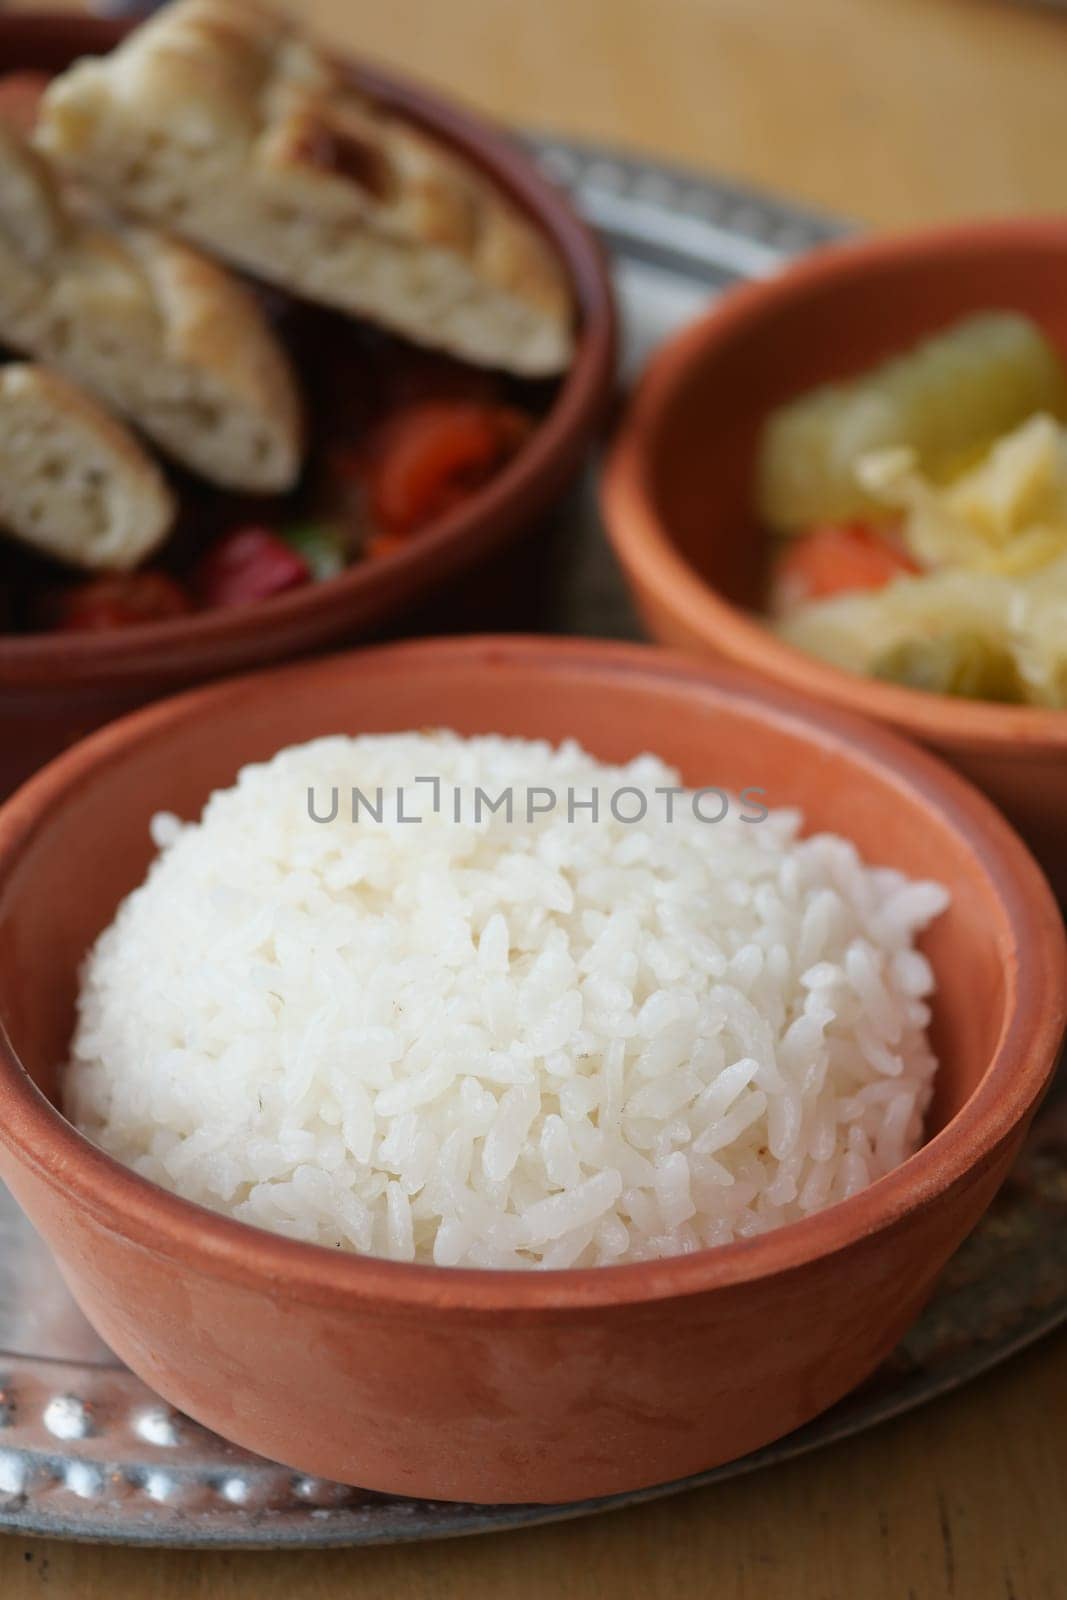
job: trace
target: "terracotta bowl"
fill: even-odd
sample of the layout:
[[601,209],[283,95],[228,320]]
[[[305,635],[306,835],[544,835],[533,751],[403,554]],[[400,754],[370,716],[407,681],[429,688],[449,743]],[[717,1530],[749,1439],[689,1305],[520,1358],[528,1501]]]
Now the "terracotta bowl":
[[[554,244],[569,272],[579,316],[578,350],[549,413],[523,452],[491,484],[406,547],[385,559],[352,567],[342,576],[245,608],[213,612],[105,635],[0,636],[0,797],[57,751],[111,718],[179,687],[282,660],[378,632],[394,617],[437,596],[442,583],[494,556],[537,523],[575,477],[612,394],[615,367],[615,317],[613,293],[601,248],[564,198],[503,133],[423,88],[359,66],[352,73],[373,97],[467,154],[534,217]],[[0,15],[0,73],[18,69],[57,72],[81,55],[106,52],[119,40],[129,24],[69,14]],[[502,577],[498,564],[466,611],[469,626],[502,625],[495,608]]]
[[1022,831],[1063,894],[1067,894],[1067,712],[979,703],[932,695],[852,676],[775,639],[755,613],[765,575],[765,537],[753,517],[754,462],[760,425],[770,408],[821,381],[854,373],[972,311],[1013,307],[1034,317],[1067,354],[1067,220],[1043,219],[978,224],[923,234],[868,240],[823,250],[770,280],[731,293],[662,350],[648,371],[619,436],[603,482],[603,506],[612,541],[651,635],[663,642],[746,666],[771,682],[798,687],[823,703],[875,718],[933,748],[988,793]]
[[[986,800],[943,766],[882,732],[812,710],[727,669],[715,673],[639,646],[514,638],[398,644],[202,689],[150,708],[97,733],[32,779],[0,813],[0,1171],[56,1256],[74,1297],[103,1338],[154,1390],[224,1436],[304,1471],[390,1493],[479,1501],[566,1501],[654,1484],[742,1455],[804,1422],[857,1384],[886,1356],[923,1304],[943,1263],[980,1216],[1007,1172],[1052,1071],[1067,1015],[1067,953],[1058,911],[1032,857]],[[689,784],[764,785],[770,802],[801,805],[811,826],[850,833],[868,858],[946,882],[954,900],[926,941],[939,980],[934,1037],[941,1065],[926,1147],[893,1173],[853,1199],[769,1235],[659,1263],[523,1274],[395,1264],[290,1241],[207,1212],[132,1174],[85,1141],[56,1111],[57,1071],[70,1037],[78,962],[148,865],[148,819],[160,807],[194,816],[211,790],[280,746],[330,732],[390,731],[426,725],[579,740],[612,762],[652,749],[679,766]]]

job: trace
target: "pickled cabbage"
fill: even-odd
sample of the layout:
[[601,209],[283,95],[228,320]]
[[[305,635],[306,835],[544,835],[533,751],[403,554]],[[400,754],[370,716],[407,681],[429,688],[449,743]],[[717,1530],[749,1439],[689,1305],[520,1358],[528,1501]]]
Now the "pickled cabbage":
[[857,477],[857,464],[868,453],[897,447],[910,449],[923,476],[941,483],[978,458],[1000,437],[1040,411],[1067,419],[1067,367],[1035,323],[1017,313],[988,312],[967,319],[854,380],[819,387],[772,413],[764,429],[758,467],[758,508],[763,522],[775,532],[796,532],[818,522],[879,514],[879,501]]
[[775,625],[781,636],[801,649],[849,671],[945,692],[1067,708],[1067,555],[1034,572],[1017,578],[987,571],[956,569],[898,579],[882,591],[847,594],[803,605]]

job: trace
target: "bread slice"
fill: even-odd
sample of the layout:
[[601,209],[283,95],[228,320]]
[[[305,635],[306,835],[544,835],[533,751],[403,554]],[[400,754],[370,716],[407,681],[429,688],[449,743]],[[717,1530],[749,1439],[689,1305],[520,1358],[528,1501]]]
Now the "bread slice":
[[165,539],[175,516],[175,502],[160,470],[125,427],[63,376],[38,366],[14,363],[0,367],[0,526],[30,546],[70,564],[92,570],[126,570],[138,564]]
[[0,342],[62,370],[132,421],[174,458],[221,487],[268,493],[291,487],[301,463],[301,412],[297,389],[286,358],[251,293],[223,269],[151,228],[125,226],[96,213],[85,197],[57,179],[45,158],[11,129],[0,125]]
[[367,101],[344,74],[288,20],[252,0],[176,0],[135,30],[111,56],[76,63],[50,86],[41,108],[37,140],[63,167],[98,186],[112,201],[302,296],[367,318],[417,341],[475,362],[530,375],[552,375],[565,367],[572,351],[572,305],[565,273],[546,240],[473,164]]

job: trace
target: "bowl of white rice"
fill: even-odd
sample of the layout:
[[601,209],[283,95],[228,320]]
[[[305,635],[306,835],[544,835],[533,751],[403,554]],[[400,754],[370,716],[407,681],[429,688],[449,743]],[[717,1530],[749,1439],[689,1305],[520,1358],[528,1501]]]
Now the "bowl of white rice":
[[148,1384],[219,1433],[305,1472],[394,1493],[479,1501],[564,1501],[632,1489],[703,1469],[766,1443],[835,1401],[887,1355],[1004,1176],[1052,1070],[1067,1014],[1067,961],[1058,909],[1029,854],[985,800],[935,762],[884,735],[640,646],[481,638],[388,647],[195,692],[114,725],[53,763],[0,812],[0,1166],[102,1337]]

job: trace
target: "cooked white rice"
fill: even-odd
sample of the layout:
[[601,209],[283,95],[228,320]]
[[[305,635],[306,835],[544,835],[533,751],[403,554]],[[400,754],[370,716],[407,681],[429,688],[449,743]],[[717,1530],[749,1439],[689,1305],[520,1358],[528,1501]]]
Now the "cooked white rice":
[[[156,818],[157,861],[88,956],[64,1098],[69,1115],[101,1146],[145,1176],[214,1210],[305,1241],[404,1260],[510,1268],[604,1264],[672,1255],[762,1232],[846,1198],[895,1167],[919,1145],[935,1062],[925,1036],[933,974],[914,937],[948,902],[943,888],[863,864],[851,842],[828,834],[801,840],[797,813],[777,810],[756,824],[736,802],[721,822],[699,821],[685,795],[666,808],[677,774],[649,755],[619,769],[600,765],[576,746],[438,734],[326,739],[284,751],[211,798],[199,824]],[[471,817],[473,786],[515,790],[515,813]],[[617,821],[607,802],[624,785],[648,797],[643,823]],[[532,784],[555,790],[559,804],[527,824],[523,797]],[[348,808],[353,785],[372,803],[383,789],[382,822]],[[567,789],[585,798],[599,792],[600,819],[577,807],[568,819]],[[394,797],[400,787],[419,824],[397,822]],[[412,781],[433,774],[442,780],[436,816],[431,786]],[[335,821],[311,820],[328,812],[333,785],[341,797]],[[639,809],[630,792],[617,809]]]

